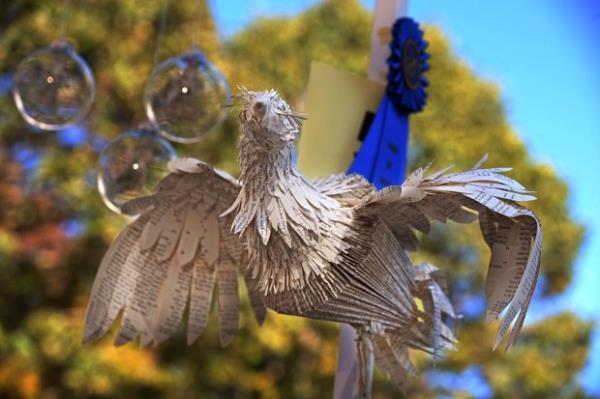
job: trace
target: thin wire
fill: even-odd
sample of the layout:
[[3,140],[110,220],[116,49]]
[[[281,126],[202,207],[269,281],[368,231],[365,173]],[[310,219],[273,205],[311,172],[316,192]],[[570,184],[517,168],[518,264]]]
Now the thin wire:
[[166,20],[167,15],[170,2],[170,0],[163,0],[163,4],[161,12],[159,25],[159,29],[156,41],[156,45],[154,55],[153,63],[155,68],[158,63],[160,54],[161,41],[164,35]]
[[69,16],[69,12],[70,0],[64,0],[63,3],[63,13],[60,24],[60,39],[62,42],[65,38],[65,33],[66,33]]
[[193,48],[200,49],[200,40],[202,35],[206,30],[202,28],[207,21],[209,5],[208,4],[208,0],[195,0],[199,3],[198,10],[198,18],[199,25],[196,32],[193,36],[192,44]]

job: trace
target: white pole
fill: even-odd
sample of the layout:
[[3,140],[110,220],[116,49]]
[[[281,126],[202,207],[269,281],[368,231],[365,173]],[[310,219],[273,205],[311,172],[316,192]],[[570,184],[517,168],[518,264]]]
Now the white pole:
[[[391,38],[391,28],[396,19],[407,14],[408,0],[376,0],[371,38],[370,60],[368,72],[368,79],[385,85],[387,73],[387,66],[386,61],[389,56],[389,45]],[[359,391],[358,386],[359,372],[356,339],[357,335],[355,329],[349,325],[342,324],[340,330],[339,348],[333,399],[359,399]]]
[[390,54],[389,45],[391,38],[391,28],[396,19],[407,15],[408,0],[376,0],[376,4],[374,12],[374,19],[371,36],[371,43],[369,63],[368,76],[370,80],[384,84],[387,82],[387,66],[386,61]]

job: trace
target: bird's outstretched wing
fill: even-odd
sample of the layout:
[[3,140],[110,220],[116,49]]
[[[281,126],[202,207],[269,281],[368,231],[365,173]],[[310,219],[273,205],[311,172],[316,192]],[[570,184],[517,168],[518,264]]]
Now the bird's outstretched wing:
[[[168,165],[172,173],[160,182],[153,195],[132,200],[124,205],[122,212],[139,216],[125,228],[113,242],[104,257],[96,277],[87,311],[83,342],[94,340],[106,334],[117,317],[122,312],[121,327],[114,341],[117,346],[139,337],[142,345],[157,344],[174,334],[182,320],[185,308],[189,308],[187,339],[189,345],[202,333],[207,323],[213,295],[213,287],[217,285],[221,344],[226,345],[233,339],[238,328],[239,308],[238,279],[238,267],[246,258],[241,241],[230,232],[231,218],[218,216],[232,204],[239,190],[239,184],[231,176],[197,160],[186,158],[173,161]],[[252,288],[248,287],[253,307],[259,323],[264,319],[266,310],[260,298]]]
[[387,187],[367,197],[358,208],[358,212],[380,217],[388,226],[404,249],[415,250],[419,247],[415,230],[425,233],[429,232],[431,220],[445,221],[450,220],[460,223],[468,223],[478,220],[484,238],[491,250],[491,258],[486,282],[487,313],[488,319],[502,318],[494,347],[497,347],[514,322],[506,347],[507,350],[515,341],[522,327],[527,310],[533,295],[539,272],[542,235],[540,222],[532,211],[517,204],[518,202],[535,200],[534,196],[520,184],[502,173],[511,170],[506,168],[480,169],[481,161],[471,170],[460,173],[446,174],[448,168],[425,177],[426,168],[420,168],[410,175],[401,186]]

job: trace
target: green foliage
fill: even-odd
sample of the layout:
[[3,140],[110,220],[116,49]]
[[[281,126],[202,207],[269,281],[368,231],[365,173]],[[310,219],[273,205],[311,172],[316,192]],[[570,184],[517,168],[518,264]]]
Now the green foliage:
[[[337,348],[336,325],[270,314],[264,327],[258,329],[245,302],[241,333],[229,348],[219,349],[215,320],[201,339],[188,350],[183,335],[155,349],[140,349],[133,345],[113,349],[109,337],[96,344],[81,346],[81,323],[91,283],[105,248],[125,222],[108,212],[95,190],[94,169],[98,154],[93,144],[101,137],[110,138],[144,120],[141,100],[144,83],[152,68],[162,2],[134,0],[91,0],[71,3],[67,36],[93,68],[97,81],[97,98],[87,123],[88,144],[73,148],[60,142],[55,133],[42,133],[26,127],[8,95],[0,95],[0,360],[0,397],[17,398],[121,397],[208,398],[324,398],[331,394]],[[534,208],[544,222],[543,295],[561,293],[569,283],[583,228],[569,219],[567,185],[549,166],[534,162],[506,117],[498,87],[477,77],[469,67],[457,59],[440,30],[427,26],[426,34],[432,56],[428,107],[412,119],[411,165],[424,164],[435,158],[437,167],[452,163],[464,169],[489,152],[489,165],[515,167],[514,176],[540,194]],[[227,42],[221,44],[209,14],[199,9],[206,4],[196,0],[172,1],[160,53],[162,58],[185,51],[196,41],[223,71],[234,88],[238,83],[255,89],[276,88],[300,108],[311,59],[360,73],[366,71],[371,17],[355,0],[329,0],[296,17],[260,19]],[[559,314],[526,328],[517,346],[507,354],[491,351],[496,325],[486,325],[478,318],[467,318],[457,327],[461,346],[433,368],[426,356],[415,356],[422,374],[414,378],[408,397],[431,398],[445,393],[457,397],[470,397],[457,388],[447,392],[435,385],[435,372],[457,372],[476,366],[497,397],[583,397],[575,378],[587,356],[591,325],[570,314]],[[8,76],[25,55],[57,38],[63,10],[59,1],[19,0],[0,7],[0,76]],[[419,255],[443,267],[450,277],[456,303],[470,295],[481,295],[488,254],[476,225],[468,228],[453,226],[436,228]],[[199,144],[178,148],[180,154],[196,156],[236,173],[237,119],[232,114],[214,136]],[[377,373],[376,398],[398,397],[398,390]],[[42,158],[36,167],[29,168],[18,162],[17,150],[24,148]],[[64,223],[82,222],[83,230],[72,236]]]

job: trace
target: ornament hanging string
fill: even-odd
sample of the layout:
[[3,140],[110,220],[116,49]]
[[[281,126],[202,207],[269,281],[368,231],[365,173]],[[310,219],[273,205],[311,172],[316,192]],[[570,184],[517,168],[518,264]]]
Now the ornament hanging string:
[[[166,27],[166,21],[170,5],[170,0],[163,0],[159,23],[159,27],[157,36],[155,49],[153,57],[153,71],[159,63],[160,56],[161,44],[164,34]],[[161,171],[168,172],[168,168],[158,165],[151,164],[150,168],[156,171]],[[151,125],[143,125],[148,129]]]
[[193,36],[192,43],[192,47],[197,49],[201,47],[199,45],[201,42],[201,36],[205,30],[202,27],[205,22],[206,22],[208,14],[208,2],[203,0],[196,0],[198,4],[198,8],[197,13],[200,23],[195,25],[198,26],[195,34]]
[[63,14],[61,18],[60,27],[60,34],[59,39],[64,42],[66,33],[69,16],[69,12],[70,0],[64,0],[63,3]]
[[[161,44],[164,34],[166,26],[166,21],[170,5],[170,0],[164,0],[162,6],[159,23],[159,27],[157,36],[155,49],[153,59],[153,71],[159,63],[160,56]],[[151,165],[151,169],[167,171],[167,168],[157,165]],[[148,128],[150,125],[144,126]]]
[[161,44],[164,34],[166,24],[166,20],[170,4],[170,0],[163,0],[162,10],[160,15],[159,28],[156,41],[156,45],[153,60],[153,69],[156,67],[159,61]]

